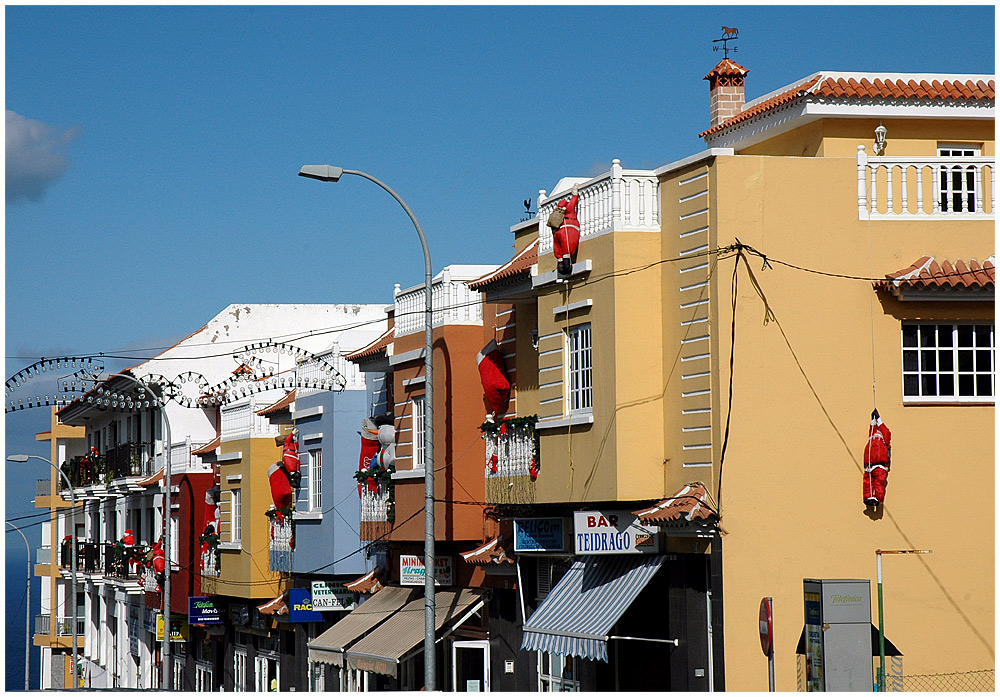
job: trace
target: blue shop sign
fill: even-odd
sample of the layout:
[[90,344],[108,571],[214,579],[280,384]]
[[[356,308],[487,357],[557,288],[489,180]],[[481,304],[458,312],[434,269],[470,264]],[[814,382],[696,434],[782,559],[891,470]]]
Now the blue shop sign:
[[293,588],[288,591],[289,617],[289,622],[314,622],[323,621],[324,618],[322,613],[313,609],[311,594],[308,589],[300,588]]
[[564,537],[564,522],[562,518],[535,518],[533,519],[514,519],[514,525],[515,551],[526,552],[538,552],[563,551],[565,546]]
[[211,597],[189,597],[188,624],[195,624],[203,625],[216,624],[223,624],[222,608],[215,604]]

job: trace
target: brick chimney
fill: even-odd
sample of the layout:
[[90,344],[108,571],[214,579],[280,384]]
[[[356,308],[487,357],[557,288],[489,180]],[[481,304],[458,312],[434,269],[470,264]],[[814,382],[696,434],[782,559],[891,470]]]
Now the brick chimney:
[[745,104],[744,85],[745,76],[750,72],[740,65],[727,58],[719,63],[704,79],[710,80],[710,128],[714,127],[730,118],[739,114]]

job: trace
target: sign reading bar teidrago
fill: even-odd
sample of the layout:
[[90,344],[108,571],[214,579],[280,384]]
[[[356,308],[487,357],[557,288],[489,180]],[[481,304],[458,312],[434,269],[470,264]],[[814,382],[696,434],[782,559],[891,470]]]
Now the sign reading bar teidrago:
[[316,611],[313,606],[310,590],[301,588],[293,588],[288,591],[289,619],[290,622],[307,622],[322,621],[323,617],[321,613]]
[[656,529],[640,525],[636,516],[628,510],[603,510],[599,511],[574,511],[574,546],[576,555],[637,554],[652,553],[660,553],[660,535]]
[[[423,556],[413,555],[400,555],[400,585],[408,585],[423,586],[425,582],[425,566]],[[436,568],[434,576],[435,586],[448,586],[453,585],[453,558],[448,556],[438,556],[434,558]]]
[[314,611],[349,611],[355,608],[355,594],[342,586],[332,585],[324,581],[312,581],[311,586],[312,603]]
[[188,623],[194,625],[223,624],[222,608],[215,604],[211,597],[190,597],[189,602]]

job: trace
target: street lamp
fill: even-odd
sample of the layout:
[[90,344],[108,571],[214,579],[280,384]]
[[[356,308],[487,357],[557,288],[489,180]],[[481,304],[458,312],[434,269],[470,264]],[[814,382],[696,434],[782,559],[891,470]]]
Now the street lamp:
[[879,617],[879,640],[880,662],[879,673],[877,677],[878,687],[878,692],[884,692],[886,687],[885,660],[885,641],[883,617],[883,596],[882,573],[882,555],[887,554],[930,554],[932,550],[914,550],[876,550],[877,564],[878,615]]
[[425,408],[424,429],[425,533],[425,626],[424,651],[425,691],[436,690],[435,622],[436,613],[434,575],[435,566],[433,434],[433,376],[432,353],[433,349],[432,328],[433,314],[432,291],[432,268],[428,246],[422,228],[409,207],[390,187],[370,175],[363,172],[329,165],[306,165],[299,170],[299,176],[327,182],[336,182],[345,174],[358,175],[373,182],[385,190],[400,204],[411,220],[419,237],[423,252],[425,268]]
[[[75,494],[72,484],[64,472],[51,461],[46,458],[36,455],[17,454],[8,456],[7,461],[24,463],[31,459],[37,459],[47,463],[60,475],[65,482],[69,491],[72,516],[70,523],[72,531],[71,573],[71,601],[69,606],[72,610],[71,626],[72,630],[72,690],[77,688],[78,639],[77,634],[77,549],[78,545],[75,520],[76,512],[76,501]],[[29,575],[30,573],[30,551],[29,553]]]
[[[159,407],[165,428],[164,485],[164,542],[166,562],[163,589],[163,609],[164,633],[161,649],[162,679],[160,690],[169,690],[172,681],[170,642],[171,613],[170,606],[172,569],[171,564],[171,479],[170,475],[171,453],[171,438],[169,421],[167,417],[165,404],[156,394],[149,390],[153,397],[154,404]],[[120,377],[131,381],[139,387],[140,391],[150,389],[142,381],[127,373],[100,373],[93,378],[100,384],[116,377]]]
[[28,575],[26,595],[26,643],[25,666],[25,691],[30,691],[30,653],[31,641],[30,622],[31,600],[31,553],[30,546],[24,534],[19,528],[8,521],[4,521],[22,537],[26,546]]

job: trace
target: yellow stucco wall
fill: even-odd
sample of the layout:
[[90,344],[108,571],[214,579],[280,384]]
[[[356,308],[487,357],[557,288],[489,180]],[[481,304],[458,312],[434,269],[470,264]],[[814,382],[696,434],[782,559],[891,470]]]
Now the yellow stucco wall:
[[[272,436],[222,442],[220,449],[221,454],[240,452],[243,458],[237,462],[223,461],[220,468],[222,497],[220,576],[211,593],[251,599],[272,599],[281,592],[279,573],[270,571],[269,552],[270,523],[264,513],[273,504],[267,474],[268,466],[281,459],[281,450]],[[226,549],[229,540],[232,515],[229,491],[235,488],[242,489],[242,511],[241,550]],[[242,477],[238,482],[229,479],[238,475]]]
[[[904,654],[904,671],[913,674],[977,670],[994,666],[994,406],[903,406],[901,390],[900,320],[993,320],[993,303],[905,303],[874,293],[868,281],[842,279],[790,269],[777,261],[836,274],[879,277],[905,267],[924,254],[950,259],[984,259],[994,252],[993,221],[871,222],[858,220],[855,157],[796,158],[735,156],[716,160],[712,226],[720,246],[738,239],[772,258],[770,270],[756,257],[749,262],[777,319],[764,326],[764,305],[741,268],[737,298],[733,408],[721,499],[728,690],[767,690],[766,664],[757,639],[757,611],[762,596],[774,597],[777,690],[796,689],[795,648],[803,623],[802,578],[870,578],[876,623],[875,549],[931,548],[933,555],[886,558],[885,632]],[[862,457],[873,400],[873,351],[878,410],[893,434],[893,462],[884,509],[879,515],[867,515],[862,500]],[[719,368],[712,378],[724,410],[728,393],[733,258],[721,261],[711,290],[718,298],[712,325]],[[852,155],[859,141],[836,144]],[[712,435],[718,445],[723,434],[716,426]],[[944,140],[960,136],[954,128]]]

